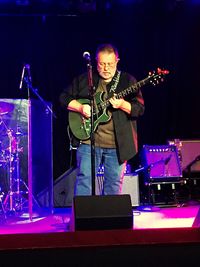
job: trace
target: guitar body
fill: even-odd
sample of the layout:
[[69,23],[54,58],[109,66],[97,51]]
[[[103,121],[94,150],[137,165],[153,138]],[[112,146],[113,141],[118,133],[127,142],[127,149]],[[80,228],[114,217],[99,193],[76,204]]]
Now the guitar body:
[[[72,132],[75,137],[80,140],[86,140],[90,138],[91,132],[91,120],[86,118],[81,114],[79,112],[71,111],[69,113],[69,125]],[[96,110],[94,114],[94,132],[96,129],[99,123],[105,123],[110,120],[111,117],[107,114],[107,109],[104,109],[100,107],[103,102],[102,98],[104,93],[100,92],[98,92],[95,96],[95,101],[97,106]],[[90,106],[90,101],[87,99],[78,99],[77,101],[82,104],[89,104]]]

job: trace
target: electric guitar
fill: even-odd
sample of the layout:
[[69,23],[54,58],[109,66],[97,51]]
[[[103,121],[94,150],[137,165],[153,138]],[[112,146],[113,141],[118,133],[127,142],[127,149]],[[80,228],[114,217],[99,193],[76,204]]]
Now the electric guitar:
[[[73,111],[69,111],[69,126],[73,135],[78,139],[81,140],[86,140],[90,138],[91,130],[91,123],[90,118],[86,118],[81,114],[78,112]],[[119,99],[136,92],[143,86],[149,83],[155,86],[159,83],[159,82],[164,80],[164,76],[168,74],[170,72],[167,70],[162,70],[159,68],[157,68],[157,71],[149,72],[149,75],[144,79],[123,90],[119,93],[115,94],[115,97]],[[108,122],[111,118],[107,112],[107,108],[110,104],[109,100],[110,98],[103,100],[103,95],[106,93],[102,92],[97,92],[95,95],[95,101],[94,124],[94,131],[95,131],[100,123],[104,123]],[[90,104],[90,100],[84,99],[78,99],[77,101],[82,104]]]

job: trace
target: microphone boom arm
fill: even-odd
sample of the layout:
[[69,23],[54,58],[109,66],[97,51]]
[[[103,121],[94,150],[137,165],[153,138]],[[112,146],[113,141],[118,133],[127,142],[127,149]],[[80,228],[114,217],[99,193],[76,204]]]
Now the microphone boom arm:
[[52,114],[53,117],[57,119],[57,118],[53,111],[44,99],[39,95],[38,90],[39,89],[34,88],[32,85],[32,81],[30,73],[30,65],[27,64],[23,67],[26,68],[25,66],[29,66],[27,67],[28,71],[28,78],[26,75],[23,80],[26,82],[27,86],[28,89],[32,89],[31,90],[38,98],[44,105],[48,111]]

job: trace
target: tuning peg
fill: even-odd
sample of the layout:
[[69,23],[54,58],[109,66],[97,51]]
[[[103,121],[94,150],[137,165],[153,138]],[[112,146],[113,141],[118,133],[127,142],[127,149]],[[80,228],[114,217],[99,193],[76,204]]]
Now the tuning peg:
[[157,68],[157,73],[160,74],[164,74],[165,75],[169,74],[169,70],[162,70],[161,68]]

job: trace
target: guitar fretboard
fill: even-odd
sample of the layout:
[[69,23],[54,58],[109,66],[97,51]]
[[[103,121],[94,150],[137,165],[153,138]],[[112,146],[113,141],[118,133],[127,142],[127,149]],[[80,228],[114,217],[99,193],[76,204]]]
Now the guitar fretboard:
[[[118,99],[119,99],[124,97],[130,94],[135,92],[150,81],[152,78],[152,76],[149,76],[144,79],[138,82],[123,90],[119,93],[114,96]],[[100,103],[99,105],[101,110],[107,108],[110,104],[109,100],[111,98],[106,99],[105,101]],[[154,74],[154,78],[156,78],[155,76],[158,76]]]

